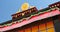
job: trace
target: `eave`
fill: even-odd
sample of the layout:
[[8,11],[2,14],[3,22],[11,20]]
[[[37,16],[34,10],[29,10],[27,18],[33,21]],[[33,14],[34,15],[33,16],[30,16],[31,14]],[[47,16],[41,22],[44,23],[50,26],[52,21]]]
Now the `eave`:
[[58,10],[53,10],[49,12],[45,12],[41,14],[35,16],[28,20],[25,20],[20,23],[17,23],[10,26],[5,26],[7,27],[0,28],[0,31],[5,31],[13,29],[20,27],[21,27],[30,23],[34,22],[38,20],[40,20],[51,17],[58,15],[60,15],[60,11]]

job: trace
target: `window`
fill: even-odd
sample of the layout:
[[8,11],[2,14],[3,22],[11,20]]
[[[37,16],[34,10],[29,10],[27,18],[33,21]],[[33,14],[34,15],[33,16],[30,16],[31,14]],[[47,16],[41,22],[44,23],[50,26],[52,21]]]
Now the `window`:
[[31,32],[31,28],[27,28],[26,27],[25,32]]
[[54,29],[55,28],[50,28],[46,31],[49,32],[55,32]]
[[55,32],[54,28],[53,21],[47,21],[47,22],[39,25],[39,31],[42,32]]
[[54,21],[49,21],[51,22],[47,22],[47,28],[49,28],[54,27],[53,22]]
[[33,26],[32,28],[32,32],[38,32],[38,26]]
[[39,26],[39,30],[43,30],[47,28],[46,27],[45,23],[40,25]]

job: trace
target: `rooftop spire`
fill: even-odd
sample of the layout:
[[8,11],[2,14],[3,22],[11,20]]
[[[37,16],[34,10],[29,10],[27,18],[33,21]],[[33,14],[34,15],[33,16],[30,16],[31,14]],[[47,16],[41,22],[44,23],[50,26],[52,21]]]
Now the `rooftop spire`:
[[19,10],[15,13],[19,13],[20,11],[20,9],[17,9]]
[[23,5],[22,3],[21,10],[23,11],[27,10],[29,8],[29,4],[28,3],[24,3]]

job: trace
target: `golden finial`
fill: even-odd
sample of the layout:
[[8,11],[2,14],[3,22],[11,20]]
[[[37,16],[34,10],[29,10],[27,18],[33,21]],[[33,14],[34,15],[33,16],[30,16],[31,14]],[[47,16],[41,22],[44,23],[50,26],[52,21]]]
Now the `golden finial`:
[[21,7],[22,11],[28,10],[27,9],[29,8],[29,4],[28,3],[24,3],[24,5],[23,3]]

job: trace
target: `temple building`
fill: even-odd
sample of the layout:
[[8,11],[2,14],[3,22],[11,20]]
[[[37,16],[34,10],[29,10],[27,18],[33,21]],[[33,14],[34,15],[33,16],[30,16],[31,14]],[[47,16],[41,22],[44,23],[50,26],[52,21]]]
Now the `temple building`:
[[12,14],[11,17],[12,15],[12,20],[9,20],[5,22],[0,24],[0,32],[60,32],[60,1],[52,4],[51,4],[47,7],[43,9],[38,10],[36,7],[33,7],[21,12],[15,13],[17,14]]

